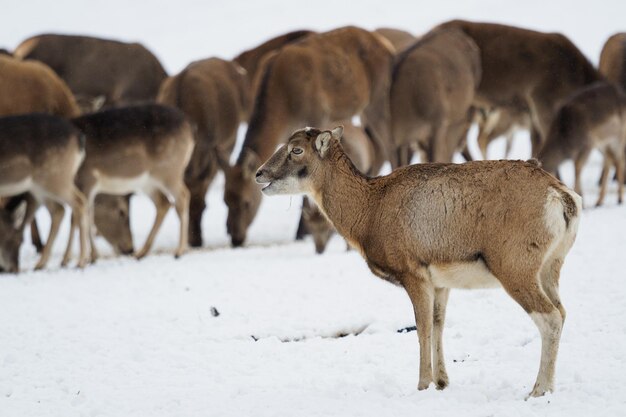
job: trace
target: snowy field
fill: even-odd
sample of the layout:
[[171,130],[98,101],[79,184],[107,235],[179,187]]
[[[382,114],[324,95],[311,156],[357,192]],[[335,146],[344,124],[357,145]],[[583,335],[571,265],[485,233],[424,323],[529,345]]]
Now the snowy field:
[[[207,197],[208,207],[204,220],[205,247],[174,261],[178,222],[172,210],[155,242],[155,253],[140,262],[130,258],[115,258],[104,240],[97,241],[104,259],[84,270],[58,268],[69,225],[65,222],[47,271],[31,272],[37,258],[29,243],[21,249],[22,274],[0,276],[0,417],[89,416],[440,416],[626,416],[626,276],[623,257],[626,253],[626,208],[616,205],[615,183],[611,185],[604,208],[584,211],[577,241],[566,260],[561,277],[561,296],[568,313],[557,364],[556,393],[524,402],[535,380],[540,356],[540,335],[529,317],[502,290],[452,291],[444,334],[450,386],[444,391],[417,391],[418,349],[416,332],[400,333],[396,331],[414,324],[412,308],[404,291],[372,276],[359,254],[345,251],[345,243],[336,236],[323,256],[315,256],[312,241],[293,243],[301,199],[285,197],[265,198],[245,249],[230,250],[225,229],[226,209],[222,201],[223,178],[219,175]],[[566,32],[595,63],[605,38],[624,28],[625,2],[588,3],[556,2],[446,1],[434,3],[365,1],[346,5],[326,0],[315,3],[249,2],[126,2],[118,1],[26,2],[4,5],[0,44],[12,48],[24,37],[46,31],[85,33],[142,41],[151,47],[170,71],[178,71],[190,60],[213,55],[230,57],[270,36],[295,28],[328,29],[348,22],[366,27],[393,26],[419,33],[446,19],[457,17],[511,23],[544,30]],[[144,241],[155,213],[148,198],[133,198],[131,220],[136,246]],[[601,160],[596,153],[584,173],[585,204],[595,201]],[[528,157],[528,137],[521,136],[514,146],[514,158]],[[491,157],[501,157],[505,145],[500,140],[490,149]],[[564,181],[572,185],[572,164],[563,166]],[[41,225],[47,225],[47,213],[38,213]]]

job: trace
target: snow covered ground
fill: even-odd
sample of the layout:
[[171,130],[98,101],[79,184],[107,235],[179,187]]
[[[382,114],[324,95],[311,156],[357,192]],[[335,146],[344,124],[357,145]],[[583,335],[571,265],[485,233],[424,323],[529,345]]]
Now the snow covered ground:
[[[97,242],[105,258],[84,270],[58,268],[67,232],[65,222],[47,272],[31,272],[37,257],[29,244],[22,247],[22,274],[0,276],[0,417],[57,416],[388,416],[545,416],[626,415],[626,288],[623,258],[626,248],[626,208],[617,206],[613,183],[604,208],[584,210],[577,241],[563,267],[560,292],[568,314],[557,365],[556,392],[543,398],[523,401],[537,374],[540,347],[539,334],[529,317],[501,290],[452,291],[444,335],[450,386],[444,391],[417,392],[418,350],[416,332],[398,334],[397,330],[413,324],[412,308],[404,291],[373,277],[358,254],[345,251],[344,243],[336,236],[323,256],[315,256],[312,241],[293,243],[300,204],[298,197],[267,197],[250,232],[247,248],[230,250],[225,229],[226,208],[222,202],[223,179],[219,176],[207,197],[209,207],[204,220],[205,246],[175,261],[171,254],[177,243],[177,218],[171,211],[155,244],[156,253],[139,262],[129,258],[115,258],[104,241]],[[595,61],[605,37],[621,28],[626,4],[603,2],[601,11],[590,11],[588,3],[530,1],[508,5],[497,1],[414,3],[364,1],[357,4],[260,2],[248,5],[234,2],[115,2],[22,2],[4,6],[0,42],[12,47],[26,36],[43,31],[83,32],[144,41],[161,57],[170,71],[179,70],[188,60],[216,54],[229,57],[267,37],[297,27],[321,30],[349,22],[367,27],[396,26],[419,32],[452,17],[499,21],[567,33]],[[132,221],[136,245],[146,237],[155,211],[146,197],[133,198]],[[586,203],[594,202],[600,161],[596,153],[584,174]],[[528,140],[522,137],[514,148],[514,157],[528,157]],[[500,140],[490,151],[493,158],[502,155],[504,146]],[[572,184],[571,163],[563,168],[565,181]],[[45,226],[48,216],[42,211],[38,217]]]

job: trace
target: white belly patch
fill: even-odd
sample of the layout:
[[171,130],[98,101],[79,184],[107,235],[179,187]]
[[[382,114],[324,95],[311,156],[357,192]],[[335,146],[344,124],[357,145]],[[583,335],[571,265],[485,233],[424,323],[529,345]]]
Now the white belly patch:
[[12,183],[0,184],[0,196],[12,196],[17,195],[30,190],[33,184],[32,181],[32,177],[28,177],[18,182]]
[[149,193],[156,188],[158,188],[158,183],[150,176],[148,172],[146,172],[136,177],[109,177],[103,175],[99,176],[98,187],[99,192],[119,195],[142,191],[142,192]]
[[444,288],[467,289],[496,288],[502,287],[500,283],[495,276],[491,273],[482,259],[478,259],[477,261],[469,262],[442,264],[444,265],[429,265],[428,270],[430,273],[432,283],[437,287]]

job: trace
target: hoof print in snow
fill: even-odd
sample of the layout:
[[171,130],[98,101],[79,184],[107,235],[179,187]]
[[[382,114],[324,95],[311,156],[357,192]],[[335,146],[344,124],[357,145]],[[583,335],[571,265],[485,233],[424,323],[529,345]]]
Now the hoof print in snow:
[[218,317],[220,314],[220,313],[215,307],[211,307],[210,311],[212,316],[214,317]]

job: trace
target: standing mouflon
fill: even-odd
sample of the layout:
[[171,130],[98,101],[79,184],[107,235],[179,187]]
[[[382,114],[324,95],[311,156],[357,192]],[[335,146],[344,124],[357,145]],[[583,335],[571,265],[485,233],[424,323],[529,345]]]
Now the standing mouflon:
[[538,378],[529,396],[540,396],[552,390],[556,360],[565,313],[558,291],[560,269],[576,235],[581,211],[581,198],[533,162],[509,161],[479,161],[462,164],[432,163],[399,168],[386,176],[367,178],[356,169],[341,147],[342,127],[329,131],[308,128],[296,131],[256,173],[257,182],[266,184],[262,191],[265,195],[306,193],[314,200],[344,238],[360,252],[375,275],[401,286],[407,291],[414,308],[420,351],[419,390],[426,389],[433,381],[440,390],[449,384],[443,356],[442,335],[447,301],[450,288],[468,288],[502,287],[529,314],[541,333],[542,349]]

